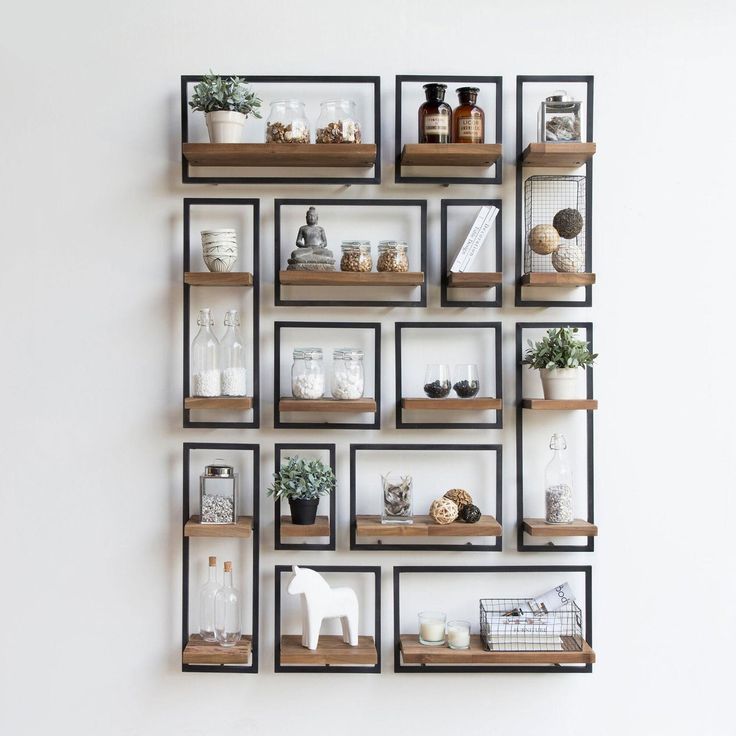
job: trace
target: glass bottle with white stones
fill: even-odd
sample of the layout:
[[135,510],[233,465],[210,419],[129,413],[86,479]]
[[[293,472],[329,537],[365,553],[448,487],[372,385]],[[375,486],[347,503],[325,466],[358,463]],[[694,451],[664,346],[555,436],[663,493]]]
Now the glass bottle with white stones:
[[229,310],[225,316],[224,322],[226,330],[220,342],[221,396],[246,396],[246,388],[245,346],[239,330],[240,322],[238,310]]
[[567,443],[563,434],[553,434],[549,444],[554,454],[545,471],[545,521],[551,524],[570,523],[574,520],[572,474],[566,458]]

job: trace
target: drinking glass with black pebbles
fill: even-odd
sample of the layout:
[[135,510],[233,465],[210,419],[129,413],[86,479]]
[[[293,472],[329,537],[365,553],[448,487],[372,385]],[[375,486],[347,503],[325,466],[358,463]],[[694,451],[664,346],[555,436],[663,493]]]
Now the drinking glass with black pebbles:
[[446,398],[449,394],[451,389],[450,374],[449,366],[445,364],[428,364],[426,367],[424,389],[426,395],[430,398]]
[[477,364],[456,364],[454,370],[454,374],[453,389],[459,398],[474,398],[479,392],[479,387],[478,368]]

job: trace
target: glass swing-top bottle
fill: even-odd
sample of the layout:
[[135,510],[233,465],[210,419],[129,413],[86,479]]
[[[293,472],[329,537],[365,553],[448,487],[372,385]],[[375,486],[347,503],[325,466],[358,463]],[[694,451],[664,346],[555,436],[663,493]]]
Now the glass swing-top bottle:
[[240,322],[238,310],[228,310],[225,316],[224,322],[226,330],[220,342],[221,396],[246,396],[246,390],[245,346],[239,331]]
[[570,523],[574,520],[573,503],[572,474],[566,458],[567,443],[563,434],[553,434],[549,445],[554,454],[545,471],[545,521],[551,524]]
[[217,642],[224,647],[233,647],[239,643],[241,636],[241,594],[233,585],[232,570],[232,562],[226,560],[224,567],[223,585],[218,590],[215,596],[215,632]]
[[214,323],[209,309],[202,309],[199,313],[197,323],[200,328],[192,343],[191,350],[191,396],[208,397],[215,397],[220,395],[221,389],[221,381],[219,365],[219,343],[211,328]]

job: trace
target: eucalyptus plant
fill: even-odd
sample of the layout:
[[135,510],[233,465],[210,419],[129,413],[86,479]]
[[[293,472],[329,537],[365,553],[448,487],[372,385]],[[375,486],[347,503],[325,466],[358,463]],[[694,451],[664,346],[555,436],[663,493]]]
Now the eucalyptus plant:
[[207,113],[217,111],[233,111],[241,113],[247,117],[252,114],[255,118],[262,118],[257,109],[261,106],[262,101],[249,87],[246,80],[238,77],[223,78],[216,75],[210,70],[209,74],[204,76],[201,82],[195,85],[189,105],[193,110]]
[[323,495],[327,495],[335,489],[335,476],[330,466],[323,463],[317,459],[307,461],[297,457],[290,457],[273,476],[273,482],[267,490],[267,494],[277,499],[292,499],[313,500]]
[[545,336],[538,342],[528,341],[529,347],[525,354],[522,364],[530,365],[533,369],[578,368],[585,368],[590,366],[598,356],[590,352],[587,342],[576,337],[579,330],[575,327],[550,328]]

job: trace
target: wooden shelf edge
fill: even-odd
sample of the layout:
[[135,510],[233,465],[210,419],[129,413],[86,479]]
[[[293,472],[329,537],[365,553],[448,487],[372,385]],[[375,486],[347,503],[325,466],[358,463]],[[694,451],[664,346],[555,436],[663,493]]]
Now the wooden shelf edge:
[[596,144],[592,142],[561,142],[557,143],[553,142],[542,143],[536,142],[528,145],[524,150],[521,156],[521,165],[531,167],[577,168],[584,165],[591,160],[596,151]]
[[298,525],[291,523],[291,516],[280,516],[280,537],[330,537],[330,528],[329,517],[325,516],[317,516],[314,525]]
[[482,397],[463,399],[457,398],[434,399],[422,397],[414,398],[402,398],[402,408],[407,410],[428,411],[477,411],[492,410],[499,411],[503,409],[503,403],[502,399],[490,397]]
[[313,400],[307,399],[299,399],[287,397],[279,400],[279,412],[315,412],[338,413],[374,413],[378,410],[376,400],[367,398],[350,400],[322,399]]
[[553,288],[589,286],[596,283],[596,273],[531,272],[523,275],[520,279],[520,285],[527,287],[553,287]]
[[488,288],[501,285],[503,274],[499,272],[448,272],[447,284],[448,288]]
[[233,647],[222,647],[215,642],[206,642],[197,634],[192,634],[182,653],[182,664],[204,665],[209,664],[225,665],[248,664],[252,648],[252,638],[248,635],[241,636],[240,642]]
[[578,536],[589,537],[594,537],[598,535],[598,527],[594,524],[581,519],[576,519],[572,522],[568,524],[547,524],[543,518],[525,518],[523,521],[523,531],[531,536],[554,537],[574,537]]
[[249,410],[253,408],[253,397],[186,397],[184,403],[185,409],[208,410],[218,410],[241,411]]
[[216,537],[229,538],[227,537],[247,538],[251,536],[253,525],[253,517],[249,516],[238,516],[236,524],[201,524],[199,515],[192,515],[188,521],[184,524],[184,537],[206,537],[211,538]]
[[184,272],[184,283],[193,286],[253,286],[253,274],[249,272]]
[[486,144],[451,143],[447,144],[405,144],[402,149],[401,156],[401,164],[407,166],[474,166],[487,168],[498,162],[502,154],[502,144]]
[[440,525],[427,515],[414,515],[414,524],[382,524],[380,515],[359,515],[355,516],[356,536],[381,538],[386,537],[497,537],[502,535],[502,526],[493,516],[485,514],[477,523],[471,524],[460,521],[456,521],[446,525]]
[[422,286],[425,281],[425,272],[380,272],[374,271],[362,273],[358,272],[332,271],[323,272],[315,271],[293,271],[283,270],[279,272],[280,285],[293,286],[368,286],[372,287],[385,286]]
[[358,636],[359,643],[356,648],[342,642],[342,636],[322,634],[319,638],[317,650],[309,650],[301,645],[301,635],[281,635],[280,650],[279,664],[284,665],[325,666],[358,665],[376,665],[378,661],[378,655],[373,636]]
[[590,411],[598,409],[598,401],[593,399],[546,400],[544,399],[522,399],[522,408],[533,410],[542,411],[565,410],[565,411],[574,410],[583,410]]

